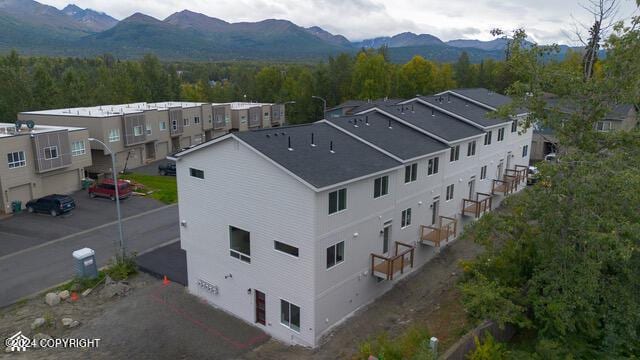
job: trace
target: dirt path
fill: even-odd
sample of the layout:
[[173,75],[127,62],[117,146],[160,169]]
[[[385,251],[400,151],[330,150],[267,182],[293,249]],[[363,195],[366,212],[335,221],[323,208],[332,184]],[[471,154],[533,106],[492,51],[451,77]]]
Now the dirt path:
[[459,300],[460,294],[455,285],[461,272],[459,260],[475,258],[483,249],[469,240],[457,240],[446,248],[435,258],[411,276],[400,281],[394,288],[370,305],[358,313],[326,337],[322,346],[314,350],[310,350],[299,347],[288,347],[276,341],[272,340],[246,354],[244,358],[253,360],[290,359],[351,359],[357,355],[359,344],[385,331],[392,336],[399,334],[411,325],[416,324],[427,327],[432,335],[438,337],[441,343],[440,348],[442,352],[467,330],[468,325],[464,311]]

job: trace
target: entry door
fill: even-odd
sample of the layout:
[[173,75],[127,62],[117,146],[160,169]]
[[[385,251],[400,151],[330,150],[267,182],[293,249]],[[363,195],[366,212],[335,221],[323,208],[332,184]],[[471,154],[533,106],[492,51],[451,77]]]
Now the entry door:
[[474,199],[475,191],[475,178],[473,178],[468,182],[469,196],[468,198],[473,200]]
[[439,203],[440,205],[439,197],[435,197],[437,198],[434,198],[431,206],[432,208],[432,214],[431,225],[435,225],[437,223],[439,216]]
[[497,167],[497,178],[500,180],[502,180],[503,174],[504,160],[500,160],[500,162]]
[[511,163],[512,153],[510,150],[507,155],[506,169],[511,169]]
[[391,221],[389,221],[384,224],[383,235],[383,251],[382,251],[385,255],[389,253],[389,249],[391,233],[391,227],[392,229]]
[[266,305],[265,294],[257,290],[255,290],[255,303],[256,317],[256,321],[254,322],[264,325],[266,325]]

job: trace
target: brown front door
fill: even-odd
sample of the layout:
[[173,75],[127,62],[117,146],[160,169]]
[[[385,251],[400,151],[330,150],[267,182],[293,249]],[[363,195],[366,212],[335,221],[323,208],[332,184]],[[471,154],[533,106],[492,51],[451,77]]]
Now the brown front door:
[[265,294],[261,292],[256,290],[255,293],[255,297],[256,319],[256,323],[259,323],[263,325],[266,325],[266,309]]

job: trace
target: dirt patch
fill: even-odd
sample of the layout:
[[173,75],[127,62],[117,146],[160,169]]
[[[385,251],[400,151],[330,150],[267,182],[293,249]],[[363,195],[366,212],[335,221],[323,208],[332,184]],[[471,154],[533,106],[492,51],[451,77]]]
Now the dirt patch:
[[244,359],[281,359],[285,360],[304,359],[351,359],[357,357],[359,344],[384,332],[393,337],[400,334],[411,325],[426,326],[432,335],[437,337],[441,340],[440,352],[444,351],[471,327],[460,301],[461,294],[455,286],[462,271],[458,261],[472,259],[482,252],[482,247],[468,240],[459,239],[442,250],[440,254],[415,273],[399,282],[394,288],[370,305],[360,311],[345,323],[337,328],[324,339],[324,344],[317,349],[311,350],[299,347],[286,346],[274,340],[268,342],[251,352],[245,355]]

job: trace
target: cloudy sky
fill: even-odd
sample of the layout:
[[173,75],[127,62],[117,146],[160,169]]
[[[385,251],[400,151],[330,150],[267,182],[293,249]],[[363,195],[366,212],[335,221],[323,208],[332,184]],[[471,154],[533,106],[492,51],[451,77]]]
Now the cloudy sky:
[[[351,41],[409,31],[417,33],[429,33],[446,40],[461,38],[491,40],[489,30],[496,27],[507,29],[524,27],[535,41],[542,43],[556,42],[570,45],[575,21],[591,23],[590,16],[578,5],[589,0],[108,0],[72,0],[79,6],[105,12],[118,19],[123,19],[138,11],[162,19],[177,11],[187,9],[232,22],[262,20],[268,18],[288,19],[301,26],[319,26],[333,33],[346,35]],[[620,16],[627,16],[635,10],[634,0],[621,0]],[[38,0],[62,9],[70,0]]]

